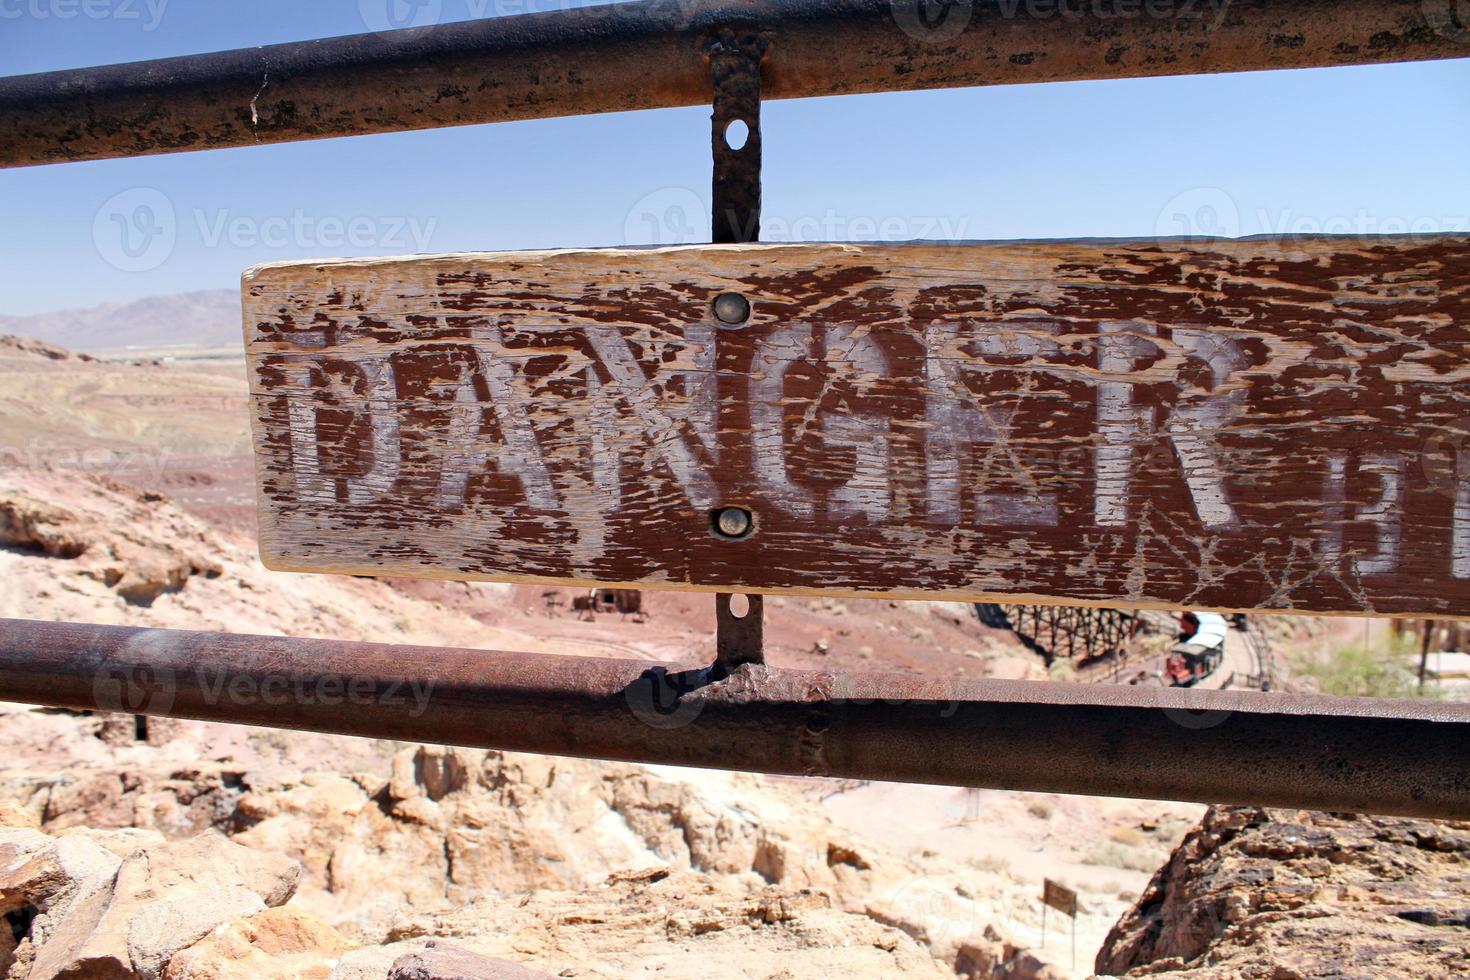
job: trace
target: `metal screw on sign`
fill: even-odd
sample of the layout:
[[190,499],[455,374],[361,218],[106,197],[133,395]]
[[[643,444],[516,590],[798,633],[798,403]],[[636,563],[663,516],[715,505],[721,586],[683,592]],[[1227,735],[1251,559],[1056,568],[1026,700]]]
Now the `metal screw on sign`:
[[738,539],[746,537],[751,531],[753,527],[753,516],[749,511],[738,508],[728,507],[720,510],[716,513],[714,522],[717,533],[723,537],[731,539]]
[[714,299],[713,310],[715,315],[722,325],[731,327],[744,325],[748,321],[751,314],[751,305],[745,297],[737,293],[727,292],[719,295]]

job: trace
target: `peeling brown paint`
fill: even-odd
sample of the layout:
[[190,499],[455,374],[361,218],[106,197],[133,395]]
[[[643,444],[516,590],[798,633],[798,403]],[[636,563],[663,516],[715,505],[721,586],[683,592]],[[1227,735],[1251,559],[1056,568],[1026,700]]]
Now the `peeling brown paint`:
[[[272,568],[708,589],[954,597],[1029,596],[1079,602],[1470,616],[1470,279],[1467,238],[1422,238],[900,245],[772,245],[469,255],[270,265],[245,274],[245,322],[255,404],[263,554]],[[756,533],[736,542],[711,532],[710,510],[724,505],[752,510]],[[709,305],[723,291],[742,292],[754,309],[746,326],[721,329]]]

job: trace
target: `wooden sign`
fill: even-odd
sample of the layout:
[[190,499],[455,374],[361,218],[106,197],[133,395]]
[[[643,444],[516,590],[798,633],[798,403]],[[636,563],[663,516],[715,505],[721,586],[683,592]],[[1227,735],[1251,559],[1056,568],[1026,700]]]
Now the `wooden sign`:
[[1046,942],[1046,923],[1048,906],[1070,917],[1072,921],[1072,965],[1075,970],[1076,948],[1076,920],[1079,909],[1076,891],[1046,877],[1043,889],[1042,927],[1041,931],[1043,949]]
[[1078,912],[1078,904],[1076,891],[1048,878],[1044,879],[1043,902],[1044,906],[1048,906],[1074,919]]
[[1470,615],[1470,240],[1432,238],[892,245],[773,245],[455,255],[266,265],[244,275],[244,314],[255,414],[262,556],[273,569],[711,590],[1050,600],[1142,606]]

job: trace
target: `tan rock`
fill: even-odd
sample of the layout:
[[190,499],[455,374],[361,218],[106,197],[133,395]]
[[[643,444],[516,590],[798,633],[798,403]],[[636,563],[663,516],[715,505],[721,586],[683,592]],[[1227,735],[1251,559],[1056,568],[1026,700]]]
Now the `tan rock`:
[[404,955],[395,961],[388,975],[388,980],[553,980],[552,975],[506,960],[484,956],[454,945],[431,940],[424,949]]
[[39,792],[43,828],[54,834],[71,827],[155,830],[170,838],[191,837],[215,827],[222,814],[228,814],[243,791],[240,786],[243,774],[233,767],[216,763],[148,768],[136,763],[108,768],[73,767],[67,770],[62,778],[49,780]]
[[[559,948],[561,926],[549,921],[522,923],[518,904],[530,896],[559,896],[561,918],[602,917],[607,895],[693,871],[686,894],[665,893],[666,908],[642,907],[635,934],[653,922],[666,943],[708,945],[711,934],[733,937],[750,928],[774,929],[757,948],[757,963],[771,962],[778,945],[819,971],[848,962],[880,972],[911,951],[949,965],[956,945],[969,935],[957,925],[926,923],[940,902],[915,892],[896,913],[875,901],[915,875],[903,859],[868,841],[835,830],[813,801],[754,777],[714,772],[687,772],[490,752],[412,746],[397,752],[381,776],[289,769],[272,774],[222,763],[149,765],[150,746],[124,745],[130,768],[78,767],[63,780],[38,783],[54,824],[96,817],[171,831],[213,819],[231,828],[234,842],[263,851],[282,851],[303,864],[306,885],[293,904],[359,943],[459,938],[475,953],[542,965],[542,952]],[[216,969],[220,962],[183,926],[136,933],[129,927],[109,948],[121,954],[89,964],[97,970],[156,966],[127,945],[130,939],[157,948],[159,931],[179,932],[182,945],[201,945],[178,969]],[[157,847],[158,830],[117,830],[106,833],[69,829],[122,856]],[[870,928],[883,961],[848,952],[829,963],[807,947]],[[383,979],[395,960],[376,956],[370,946],[343,954],[334,971]],[[987,905],[953,897],[959,881],[936,884],[956,921],[992,913]],[[212,927],[228,931],[261,909],[251,901],[216,916]],[[520,947],[495,946],[496,934],[519,935]],[[733,964],[746,962],[734,946],[718,951]],[[600,953],[585,949],[572,960],[589,963]],[[154,959],[184,956],[176,943]],[[651,937],[629,939],[656,953]],[[28,791],[17,781],[11,795],[24,799]],[[451,917],[456,908],[474,910],[464,918]],[[611,882],[608,869],[626,869]]]
[[45,940],[36,942],[37,952],[30,976],[34,980],[48,980],[57,976],[138,977],[156,980],[171,957],[234,917],[248,916],[285,902],[296,888],[300,866],[285,857],[252,851],[213,832],[185,841],[171,842],[139,850],[121,862],[110,885],[74,901]]
[[198,942],[172,957],[163,974],[164,980],[326,980],[342,955],[355,946],[332,927],[306,912],[287,906],[268,909],[247,918],[235,920],[217,928]]
[[40,817],[31,809],[13,800],[0,800],[0,828],[40,829]]
[[84,554],[91,542],[79,526],[77,515],[67,509],[48,503],[22,491],[15,490],[0,498],[0,545],[39,550],[50,557],[72,559]]
[[448,939],[477,955],[526,963],[546,973],[587,978],[618,978],[647,973],[674,980],[724,980],[776,976],[784,969],[793,977],[866,976],[954,977],[911,938],[862,914],[834,909],[825,894],[761,885],[756,877],[706,873],[645,871],[608,877],[599,887],[578,891],[538,890],[514,901],[488,899],[440,913],[407,915],[385,937],[394,942]]
[[1063,980],[1064,975],[1033,952],[1010,942],[997,939],[981,940],[966,942],[959,947],[955,961],[955,973],[967,980]]
[[20,871],[34,855],[54,846],[54,839],[38,830],[22,827],[0,828],[0,877],[0,888],[6,894],[27,879],[19,875]]
[[156,830],[137,828],[100,829],[73,827],[61,831],[56,835],[60,839],[81,837],[109,851],[119,858],[126,858],[141,849],[165,843],[165,837]]
[[[53,558],[76,562],[76,572],[104,584],[131,605],[148,606],[162,594],[182,590],[192,576],[218,577],[224,568],[214,554],[219,548],[213,534],[196,519],[182,512],[160,493],[137,491],[104,477],[91,477],[93,493],[81,499],[54,484],[76,478],[42,470],[31,473],[26,486],[0,478],[0,544],[39,551]],[[69,496],[72,505],[63,507],[47,498]],[[159,524],[168,530],[163,534],[147,533]]]
[[407,954],[425,949],[428,944],[422,940],[397,942],[361,948],[346,953],[338,961],[331,972],[329,980],[384,980],[397,961]]
[[131,826],[134,819],[134,800],[126,798],[126,781],[123,773],[115,771],[68,773],[50,787],[42,817],[44,826],[53,831],[72,826],[100,825],[106,827]]
[[17,937],[13,929],[0,929],[0,966],[10,970],[17,962],[23,965],[22,973],[28,972],[37,947],[48,942],[74,908],[110,887],[121,860],[116,855],[83,836],[59,839],[31,830],[0,830],[0,913],[14,923],[29,920],[25,934]]
[[389,789],[390,798],[397,800],[406,800],[421,797],[437,802],[449,794],[474,784],[486,754],[480,751],[438,746],[421,746],[411,752],[400,753],[394,758]]

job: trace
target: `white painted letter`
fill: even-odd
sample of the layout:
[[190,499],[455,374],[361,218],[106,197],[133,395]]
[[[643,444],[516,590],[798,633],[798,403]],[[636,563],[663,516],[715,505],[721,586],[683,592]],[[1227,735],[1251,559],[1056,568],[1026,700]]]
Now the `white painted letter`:
[[[456,387],[446,455],[439,488],[439,506],[450,508],[464,506],[470,475],[492,461],[497,471],[516,476],[525,490],[527,502],[536,509],[551,511],[562,510],[560,498],[552,482],[533,429],[523,406],[529,401],[518,390],[514,370],[497,355],[503,349],[499,328],[494,329],[489,341],[472,344],[480,373],[463,372]],[[484,448],[479,438],[487,406],[494,413],[504,444],[493,449]],[[476,389],[482,379],[488,397],[482,400]]]
[[[716,487],[698,457],[685,440],[680,419],[668,414],[659,394],[652,385],[617,327],[600,325],[587,328],[587,334],[598,357],[628,408],[642,420],[644,432],[653,449],[666,463],[692,504],[699,508],[708,508],[718,503]],[[713,340],[707,347],[713,357]]]
[[[392,366],[385,356],[363,360],[352,366],[365,390],[365,399],[354,390],[355,384],[321,369],[320,362],[293,361],[285,371],[290,375],[289,418],[293,466],[297,487],[305,496],[325,496],[334,492],[338,479],[322,474],[316,416],[320,408],[355,411],[360,401],[370,427],[371,466],[363,476],[339,478],[349,504],[371,503],[390,493],[398,475],[401,455],[399,426],[396,408],[396,383]],[[314,367],[322,376],[332,401],[321,404],[313,399],[311,377]]]
[[809,357],[812,338],[811,328],[803,324],[786,324],[772,331],[762,342],[757,351],[750,381],[750,414],[756,475],[762,487],[791,514],[809,520],[815,513],[810,491],[790,482],[786,465],[784,381],[787,370],[794,364]]
[[1391,574],[1397,570],[1399,563],[1401,532],[1401,506],[1403,487],[1403,458],[1396,454],[1372,454],[1365,458],[1359,470],[1377,474],[1382,490],[1377,501],[1358,510],[1358,518],[1376,524],[1378,529],[1377,551],[1373,556],[1358,558],[1355,562],[1356,571],[1361,575]]
[[[861,516],[874,523],[884,522],[890,515],[892,497],[889,444],[890,422],[885,418],[840,414],[823,414],[823,432],[826,445],[855,449],[855,473],[843,486],[833,491],[828,507],[830,519],[845,520]],[[865,380],[880,382],[889,372],[887,358],[870,333],[856,334],[850,327],[831,325],[825,331],[826,357],[830,364],[835,358],[848,366],[843,375],[850,378],[860,374]]]
[[[1094,502],[1095,522],[1103,527],[1122,527],[1128,524],[1128,502],[1132,480],[1134,442],[1154,428],[1154,409],[1134,407],[1132,401],[1132,381],[1103,380],[1098,383],[1097,415],[1100,444],[1096,453],[1095,469],[1096,485]],[[1133,370],[1136,358],[1157,350],[1157,345],[1141,336],[1154,334],[1153,326],[1125,321],[1105,321],[1098,326],[1099,370],[1105,377],[1125,375]]]

